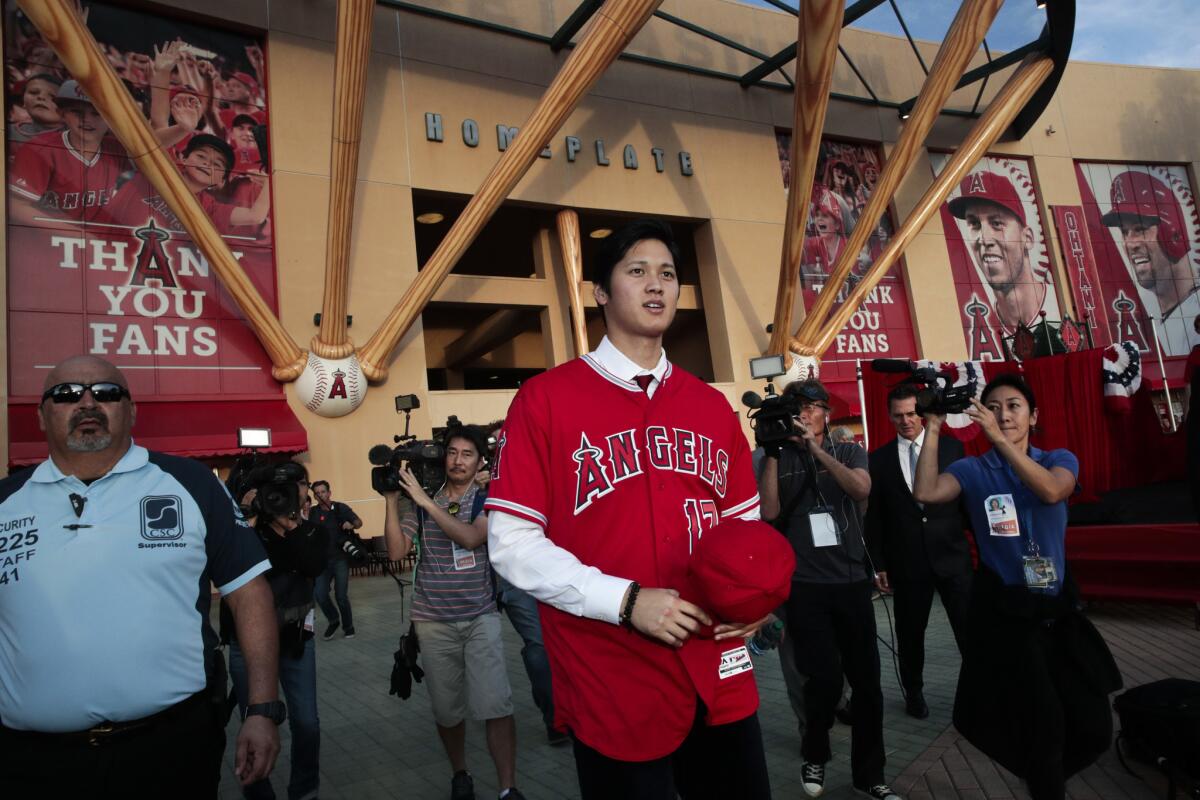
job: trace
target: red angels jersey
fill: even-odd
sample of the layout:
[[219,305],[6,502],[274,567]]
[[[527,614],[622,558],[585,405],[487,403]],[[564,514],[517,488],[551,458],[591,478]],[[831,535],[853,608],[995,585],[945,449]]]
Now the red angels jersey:
[[9,188],[16,194],[33,202],[50,212],[78,221],[90,221],[97,218],[112,198],[120,176],[132,167],[120,144],[110,134],[103,137],[99,151],[87,159],[70,145],[67,130],[55,130],[34,137],[19,145],[8,173]]
[[[585,355],[527,381],[512,403],[499,440],[486,509],[509,513],[540,525],[551,541],[605,574],[638,581],[644,587],[676,588],[687,599],[695,599],[686,574],[693,543],[723,518],[742,516],[760,504],[748,444],[737,418],[723,394],[670,364],[652,398]],[[540,603],[544,642],[552,664],[556,724],[568,726],[582,742],[611,758],[636,762],[661,758],[677,749],[694,724],[697,695],[705,702],[710,726],[737,721],[757,710],[758,697],[749,656],[742,642],[693,637],[680,649],[668,647],[622,626],[572,615]]]

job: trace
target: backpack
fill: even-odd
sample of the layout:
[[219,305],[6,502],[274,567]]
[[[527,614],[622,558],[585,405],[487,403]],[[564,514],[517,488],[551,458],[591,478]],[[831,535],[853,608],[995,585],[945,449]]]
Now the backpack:
[[1176,678],[1170,678],[1135,687],[1115,697],[1114,704],[1120,724],[1115,746],[1123,764],[1122,741],[1131,756],[1160,767],[1168,777],[1168,799],[1176,796],[1176,775],[1181,773],[1193,781],[1200,781],[1200,682]]

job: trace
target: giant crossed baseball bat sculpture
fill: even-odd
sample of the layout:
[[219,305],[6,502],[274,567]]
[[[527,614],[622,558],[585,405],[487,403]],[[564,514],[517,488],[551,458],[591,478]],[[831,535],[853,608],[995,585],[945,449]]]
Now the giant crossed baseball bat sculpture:
[[374,5],[373,0],[338,0],[337,39],[335,62],[333,122],[330,164],[330,189],[328,214],[324,292],[320,328],[310,345],[313,352],[324,358],[341,359],[352,354],[354,347],[347,334],[347,293],[356,183],[367,73],[370,51]]
[[588,342],[584,304],[582,293],[582,252],[581,229],[578,215],[574,210],[566,209],[557,212],[556,224],[564,266],[565,279],[572,324],[576,356],[582,356],[588,352]]
[[1005,84],[933,183],[918,202],[904,224],[873,264],[868,272],[817,335],[812,348],[818,356],[826,350],[871,290],[875,287],[916,235],[942,204],[953,189],[996,141],[1053,71],[1053,61],[1048,55],[1029,56]]
[[199,203],[186,186],[173,161],[160,147],[147,121],[68,0],[18,0],[19,6],[84,90],[139,169],[182,223],[238,306],[273,363],[272,376],[281,381],[295,380],[305,366],[306,356],[285,330],[257,291]]
[[811,188],[815,175],[844,11],[845,0],[807,0],[799,8],[797,61],[794,95],[794,120],[789,160],[791,170],[778,289],[769,353],[783,354],[787,352],[797,288]]
[[815,355],[815,340],[854,264],[886,209],[900,182],[908,171],[940,112],[988,30],[1003,0],[964,0],[940,48],[908,120],[871,196],[847,242],[842,248],[832,274],[788,346],[799,355]]
[[501,157],[404,295],[371,338],[358,352],[363,372],[372,381],[384,381],[388,372],[387,360],[393,350],[462,255],[503,201],[525,174],[547,142],[559,129],[584,95],[620,53],[660,4],[662,0],[608,0],[596,13],[582,38],[529,117],[521,127],[518,136]]

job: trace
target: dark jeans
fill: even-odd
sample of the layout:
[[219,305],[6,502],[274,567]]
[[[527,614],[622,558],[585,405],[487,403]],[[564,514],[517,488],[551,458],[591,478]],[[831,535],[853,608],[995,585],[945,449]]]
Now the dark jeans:
[[940,596],[961,654],[964,644],[963,637],[970,593],[971,572],[944,578],[934,577],[927,581],[895,581],[894,588],[895,623],[901,681],[907,695],[923,689],[923,668],[925,657],[925,634],[935,590]]
[[[281,656],[279,666],[279,678],[287,708],[287,720],[291,734],[291,774],[288,787],[288,798],[292,800],[315,796],[319,785],[319,758],[320,736],[317,707],[315,649],[314,641],[310,638],[305,644],[303,655],[298,660]],[[246,707],[248,686],[245,659],[238,645],[235,641],[230,648],[229,667],[239,707],[243,713]],[[253,800],[273,800],[275,796],[269,777],[242,789],[244,796]]]
[[[339,557],[332,557],[325,569],[315,581],[314,590],[314,600],[320,607],[327,621],[331,624],[340,620],[344,630],[350,631],[354,629],[352,613],[348,592],[349,576],[349,560]],[[330,598],[329,587],[331,578],[334,584],[334,594],[337,604],[336,609]]]
[[575,740],[574,750],[582,800],[675,800],[677,795],[684,800],[729,800],[736,797],[745,800],[769,800],[771,795],[760,726],[756,714],[734,723],[710,727],[703,724],[704,708],[700,701],[694,727],[677,751],[666,757],[646,762],[629,762],[612,759]]
[[216,797],[225,738],[215,703],[202,700],[190,702],[177,714],[138,730],[91,745],[86,738],[70,740],[0,729],[0,798],[51,798],[64,797],[125,798],[154,797],[211,800]]
[[524,644],[520,654],[529,679],[534,702],[542,714],[545,725],[549,728],[553,725],[554,715],[550,664],[544,647],[537,600],[497,575],[497,600]]
[[794,638],[798,670],[809,677],[803,688],[807,720],[801,751],[806,762],[825,764],[831,757],[829,734],[841,692],[843,673],[852,690],[851,772],[854,784],[860,788],[882,783],[885,760],[882,731],[883,707],[871,581],[849,584],[794,583],[787,606],[788,634]]

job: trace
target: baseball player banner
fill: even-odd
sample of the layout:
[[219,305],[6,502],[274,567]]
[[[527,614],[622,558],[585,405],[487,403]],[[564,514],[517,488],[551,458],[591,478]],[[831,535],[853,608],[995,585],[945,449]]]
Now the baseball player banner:
[[1094,253],[1092,249],[1083,206],[1051,206],[1060,245],[1066,264],[1066,269],[1074,304],[1080,316],[1080,323],[1086,322],[1090,330],[1092,343],[1096,345],[1110,344],[1118,340],[1113,337],[1109,318],[1106,312],[1101,283]]
[[[825,140],[821,145],[811,198],[800,268],[801,286],[806,307],[810,307],[821,291],[876,185],[880,171],[881,158],[878,146]],[[887,273],[836,338],[822,360],[821,376],[824,381],[856,381],[856,360],[880,357],[912,358],[916,353],[908,298],[902,274],[902,262],[898,261]],[[842,302],[886,246],[894,230],[894,221],[890,214],[885,214],[853,266],[847,285],[840,289],[835,308]],[[778,133],[777,140],[785,189],[790,183],[790,133]]]
[[1133,341],[1143,353],[1153,350],[1153,331],[1148,318],[1156,319],[1163,356],[1185,356],[1200,340],[1193,323],[1200,313],[1200,225],[1193,192],[1185,167],[1168,165],[1076,162],[1076,168],[1088,238],[1096,261],[1100,308],[1112,337],[1103,342]]
[[[1057,325],[1062,315],[1030,167],[1026,159],[1007,157],[984,157],[951,193],[940,211],[970,360],[1006,360],[1005,340],[1011,338],[1022,324],[1032,328],[1044,317]],[[930,153],[934,173],[940,173],[950,158],[950,154]]]
[[[9,391],[17,400],[39,397],[46,369],[68,355],[84,352],[108,358],[126,370],[138,398],[279,395],[279,386],[270,376],[270,361],[206,260],[167,205],[135,167],[89,99],[12,0],[4,4],[6,113]],[[173,156],[184,180],[272,310],[276,305],[276,284],[271,230],[265,63],[262,38],[92,2],[84,8],[85,21],[106,56],[142,108],[162,148]]]

